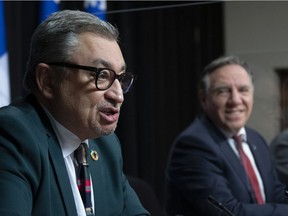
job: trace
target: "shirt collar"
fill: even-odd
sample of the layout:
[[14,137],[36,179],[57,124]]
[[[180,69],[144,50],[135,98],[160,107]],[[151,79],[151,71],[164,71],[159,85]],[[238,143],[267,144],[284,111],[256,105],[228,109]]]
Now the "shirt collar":
[[245,142],[247,141],[247,136],[246,131],[244,127],[242,127],[238,133],[237,135],[242,137],[242,141]]
[[[245,127],[242,127],[237,134],[239,137],[239,135],[241,136],[243,141],[246,142],[247,140],[247,136],[246,132]],[[228,139],[230,138],[232,139],[233,134],[229,133],[225,131],[220,128],[219,129]]]

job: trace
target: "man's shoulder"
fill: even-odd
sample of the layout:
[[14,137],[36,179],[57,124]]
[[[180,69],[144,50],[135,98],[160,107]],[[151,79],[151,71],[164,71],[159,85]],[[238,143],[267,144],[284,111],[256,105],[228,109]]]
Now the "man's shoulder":
[[3,134],[11,134],[11,136],[16,137],[24,136],[26,138],[30,136],[36,137],[37,135],[41,137],[46,134],[44,125],[40,115],[34,105],[29,102],[25,99],[20,99],[16,101],[5,107],[0,108],[0,123],[1,121],[0,128],[2,132],[3,130]]
[[35,110],[32,105],[27,102],[26,100],[21,98],[22,99],[18,99],[9,105],[4,107],[1,107],[0,110],[0,116],[1,122],[22,122],[28,119],[26,118],[31,115],[36,113]]
[[288,145],[288,129],[286,129],[284,130],[273,138],[273,140],[272,140],[270,145],[271,149],[277,148],[281,147],[281,148]]
[[196,117],[180,134],[180,136],[202,136],[204,132],[205,133],[208,133],[210,127],[211,127],[210,123],[207,123],[207,120],[203,117]]

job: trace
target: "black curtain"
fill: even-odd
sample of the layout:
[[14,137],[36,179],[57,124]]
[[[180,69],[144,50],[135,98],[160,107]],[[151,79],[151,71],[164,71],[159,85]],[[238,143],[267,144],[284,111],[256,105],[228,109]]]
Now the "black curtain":
[[[131,12],[113,14],[109,17],[110,22],[117,25],[121,34],[121,43],[128,66],[128,70],[137,74],[138,78],[132,91],[126,95],[117,132],[122,144],[126,173],[141,177],[153,186],[161,201],[163,198],[165,170],[170,147],[179,132],[189,125],[200,110],[197,98],[197,82],[204,66],[213,59],[223,54],[223,36],[222,3],[208,2],[160,2],[129,2],[125,4],[114,5],[120,11],[126,10]],[[141,8],[144,10],[132,10],[132,8]]]
[[[137,78],[131,92],[126,94],[118,127],[116,131],[122,144],[125,174],[139,177],[147,181],[155,190],[161,202],[163,198],[165,169],[170,148],[177,134],[191,123],[200,109],[197,97],[197,82],[203,68],[208,62],[222,54],[224,50],[223,23],[223,6],[221,2],[169,1],[109,1],[107,19],[119,28],[121,47],[128,66],[128,70],[136,74]],[[12,98],[25,95],[22,85],[22,81],[28,54],[30,38],[38,23],[39,7],[39,1],[5,1],[5,7],[6,23],[11,81],[11,90]],[[83,1],[63,1],[60,9],[76,9],[83,10]]]

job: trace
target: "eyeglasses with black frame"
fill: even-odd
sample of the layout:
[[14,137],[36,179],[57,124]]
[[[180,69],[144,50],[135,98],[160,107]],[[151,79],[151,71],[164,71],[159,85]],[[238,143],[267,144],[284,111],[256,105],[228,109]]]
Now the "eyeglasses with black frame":
[[127,93],[132,85],[133,82],[135,78],[135,75],[131,73],[126,72],[119,75],[113,70],[106,68],[99,68],[68,63],[60,62],[50,62],[52,63],[47,63],[48,65],[53,66],[57,66],[76,69],[80,69],[93,72],[96,74],[95,81],[96,88],[102,91],[106,90],[114,83],[115,79],[118,79],[121,85],[121,87],[123,91],[123,93]]

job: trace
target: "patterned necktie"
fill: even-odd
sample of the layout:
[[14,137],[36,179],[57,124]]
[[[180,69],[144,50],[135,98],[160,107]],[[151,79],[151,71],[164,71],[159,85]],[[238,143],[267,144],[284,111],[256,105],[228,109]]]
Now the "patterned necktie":
[[77,185],[85,208],[86,214],[87,216],[90,215],[94,215],[93,212],[91,198],[91,182],[89,169],[89,165],[87,159],[87,157],[88,147],[86,143],[81,143],[79,147],[75,150],[74,154],[78,164],[77,175]]
[[257,203],[261,205],[265,203],[264,202],[260,189],[259,183],[254,170],[251,163],[249,159],[245,153],[242,146],[242,139],[241,135],[237,136],[233,136],[234,141],[235,140],[237,149],[241,160],[247,174],[251,185],[252,185],[253,191],[255,195]]

